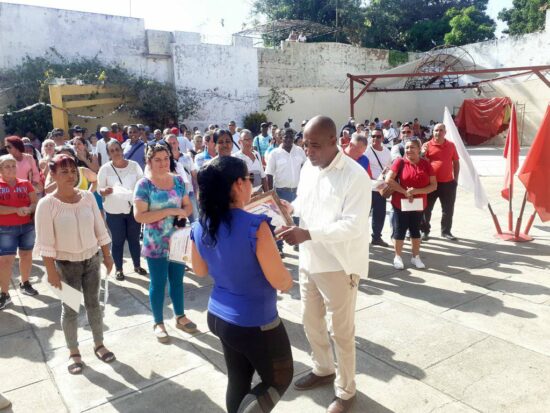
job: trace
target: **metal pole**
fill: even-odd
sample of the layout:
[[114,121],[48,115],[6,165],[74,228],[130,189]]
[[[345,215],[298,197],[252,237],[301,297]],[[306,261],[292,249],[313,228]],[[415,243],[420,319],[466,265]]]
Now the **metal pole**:
[[519,215],[517,219],[517,221],[515,231],[515,237],[516,239],[519,238],[520,229],[522,221],[522,217],[524,212],[527,200],[527,192],[525,192],[522,204]]
[[338,4],[338,0],[336,0],[336,5],[335,14],[336,12],[335,19],[336,26],[335,35],[335,40],[337,43],[338,39]]

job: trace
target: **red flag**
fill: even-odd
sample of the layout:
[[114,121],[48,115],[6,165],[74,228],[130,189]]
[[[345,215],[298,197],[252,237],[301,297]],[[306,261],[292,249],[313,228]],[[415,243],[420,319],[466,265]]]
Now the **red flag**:
[[527,198],[533,205],[542,221],[545,222],[550,220],[550,104],[547,108],[545,116],[528,153],[524,163],[518,175],[519,178],[526,188],[527,192]]
[[511,112],[508,132],[503,155],[507,160],[504,186],[501,192],[502,197],[507,200],[510,200],[510,197],[513,197],[513,177],[519,166],[519,155],[520,149],[518,139],[515,105],[512,104],[511,108]]

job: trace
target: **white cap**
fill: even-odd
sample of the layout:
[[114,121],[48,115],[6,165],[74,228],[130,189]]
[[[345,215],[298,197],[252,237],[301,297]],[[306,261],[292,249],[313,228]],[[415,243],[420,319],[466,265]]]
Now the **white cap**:
[[100,130],[100,132],[108,132],[111,130],[107,127],[101,127]]

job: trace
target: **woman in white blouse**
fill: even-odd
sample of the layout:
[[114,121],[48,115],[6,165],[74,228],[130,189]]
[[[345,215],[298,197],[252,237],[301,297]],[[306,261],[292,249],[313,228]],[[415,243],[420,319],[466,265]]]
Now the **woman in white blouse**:
[[243,129],[241,132],[239,142],[241,150],[232,155],[245,161],[249,172],[253,179],[252,184],[254,193],[264,192],[268,192],[268,184],[267,179],[261,160],[260,156],[253,148],[253,139],[252,134],[248,129]]
[[141,225],[135,220],[132,209],[133,194],[136,183],[143,177],[143,171],[137,162],[124,159],[121,145],[116,139],[111,139],[107,144],[106,149],[111,161],[103,164],[98,173],[98,191],[104,198],[103,206],[106,213],[106,221],[112,236],[112,253],[115,265],[117,280],[124,280],[123,261],[124,244],[127,240],[135,272],[140,275],[146,275],[147,271],[140,266],[140,244],[139,240]]
[[[113,263],[109,248],[110,238],[93,194],[76,188],[79,178],[79,173],[75,160],[67,155],[56,155],[49,164],[51,176],[57,186],[55,191],[40,200],[36,210],[35,223],[37,239],[37,248],[44,261],[49,283],[56,288],[62,289],[62,281],[72,287],[82,292],[84,296],[84,303],[94,342],[94,354],[104,362],[109,363],[115,360],[115,356],[103,344],[103,319],[99,301],[100,265],[99,246],[102,251],[104,264],[108,272],[112,269]],[[70,352],[68,370],[70,374],[81,374],[83,367],[77,338],[78,313],[63,302],[61,317],[62,326],[67,346]]]

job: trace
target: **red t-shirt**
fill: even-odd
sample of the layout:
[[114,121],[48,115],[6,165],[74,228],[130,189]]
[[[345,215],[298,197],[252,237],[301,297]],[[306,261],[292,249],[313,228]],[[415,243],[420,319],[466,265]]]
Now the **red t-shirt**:
[[[29,180],[17,179],[15,186],[11,187],[0,176],[0,205],[19,208],[20,207],[26,207],[30,206],[31,202],[29,194],[35,190]],[[23,225],[31,222],[31,215],[24,216],[20,216],[15,213],[12,214],[0,215],[0,225],[6,226]]]
[[[412,164],[407,158],[398,158],[392,163],[391,170],[399,175],[395,178],[403,188],[422,188],[428,186],[430,182],[430,177],[435,175],[433,168],[427,160],[420,158],[416,164]],[[392,195],[392,200],[391,202],[393,207],[401,210],[401,200],[406,196],[396,191]],[[415,196],[415,198],[422,198],[424,209],[427,207],[427,194],[420,194]]]
[[123,143],[124,142],[124,138],[122,132],[118,131],[120,132],[115,133],[111,131],[110,131],[108,136],[111,138],[116,139],[119,143]]
[[446,140],[441,144],[436,144],[433,139],[427,142],[427,148],[424,154],[425,158],[429,161],[436,174],[437,182],[443,183],[452,181],[454,179],[453,168],[453,161],[458,160],[459,158],[456,148],[453,142]]

